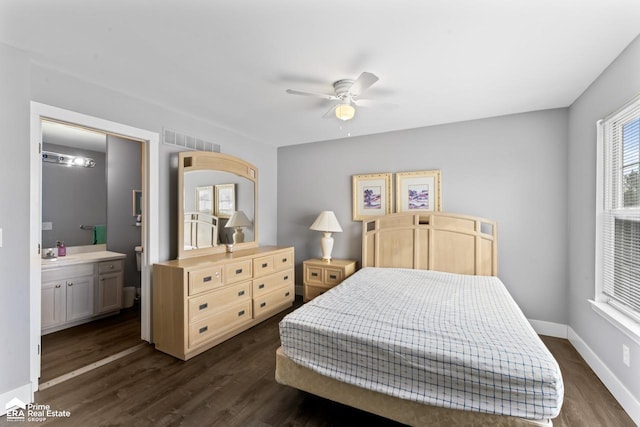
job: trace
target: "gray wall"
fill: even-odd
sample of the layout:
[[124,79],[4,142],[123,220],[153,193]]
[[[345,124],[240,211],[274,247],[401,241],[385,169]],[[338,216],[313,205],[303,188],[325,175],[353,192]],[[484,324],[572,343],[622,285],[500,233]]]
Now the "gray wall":
[[[570,107],[568,176],[569,200],[569,273],[570,277],[568,308],[570,315],[569,324],[635,397],[640,400],[640,346],[629,339],[592,310],[587,300],[595,297],[595,246],[596,122],[618,109],[640,93],[640,38],[637,38]],[[630,347],[631,368],[622,364],[622,343]]]
[[42,230],[42,247],[54,247],[58,240],[64,241],[67,246],[91,245],[93,241],[93,231],[79,229],[81,225],[107,224],[107,187],[105,161],[105,153],[44,143],[44,149],[58,153],[64,154],[86,156],[94,159],[97,165],[93,168],[71,167],[42,161],[42,222],[52,222],[52,230]]
[[308,229],[321,210],[334,210],[344,233],[335,233],[333,257],[361,259],[361,222],[352,222],[352,199],[351,176],[357,174],[441,169],[442,175],[442,210],[481,216],[497,221],[499,245],[499,275],[528,318],[565,324],[568,320],[566,309],[567,263],[567,230],[566,179],[568,114],[565,108],[361,137],[284,147],[278,150],[278,187],[280,196],[278,202],[278,244],[295,246],[298,269],[297,280],[301,283],[300,264],[304,259],[320,256],[320,233]]
[[140,287],[140,275],[137,269],[134,247],[141,244],[141,227],[136,226],[136,218],[133,214],[133,190],[141,190],[142,177],[141,173],[142,161],[141,143],[111,135],[107,135],[107,223],[107,250],[126,254],[124,276],[124,286],[131,286]]
[[[222,152],[240,157],[254,164],[259,170],[259,198],[260,244],[275,244],[277,240],[276,218],[277,208],[277,150],[224,129],[212,122],[199,119],[177,112],[170,107],[153,104],[45,67],[23,52],[0,43],[0,67],[2,74],[0,81],[0,124],[3,152],[11,161],[0,169],[0,226],[3,230],[3,245],[0,249],[0,280],[5,298],[0,298],[0,341],[4,344],[0,355],[0,395],[29,383],[29,309],[30,258],[37,248],[29,246],[30,182],[30,101],[35,101],[159,133],[165,128],[175,130],[220,144]],[[159,224],[160,260],[174,259],[177,254],[176,193],[177,148],[161,144],[159,166]]]
[[29,258],[35,249],[30,247],[29,236],[30,153],[29,142],[29,114],[30,106],[29,59],[19,51],[0,44],[0,129],[2,136],[0,143],[5,161],[0,170],[0,228],[2,228],[2,247],[0,247],[0,288],[3,294],[0,303],[0,394],[27,384],[29,380]]

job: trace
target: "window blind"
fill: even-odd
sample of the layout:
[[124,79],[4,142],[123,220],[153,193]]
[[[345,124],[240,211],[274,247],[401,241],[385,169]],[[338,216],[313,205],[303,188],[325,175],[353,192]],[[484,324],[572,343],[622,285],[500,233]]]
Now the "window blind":
[[603,126],[604,146],[604,169],[602,234],[603,250],[603,279],[602,292],[610,298],[613,305],[640,321],[640,140],[640,97],[632,103],[604,121]]

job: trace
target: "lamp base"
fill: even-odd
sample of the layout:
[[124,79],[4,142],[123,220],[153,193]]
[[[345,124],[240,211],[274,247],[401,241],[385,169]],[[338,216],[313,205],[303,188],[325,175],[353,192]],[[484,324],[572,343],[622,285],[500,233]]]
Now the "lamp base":
[[237,227],[236,229],[235,227],[235,231],[233,234],[233,242],[234,244],[243,243],[244,241],[244,232],[243,232],[241,227]]
[[332,232],[323,232],[324,236],[321,239],[321,243],[322,257],[323,261],[329,261],[333,258],[331,256],[334,240],[331,236]]

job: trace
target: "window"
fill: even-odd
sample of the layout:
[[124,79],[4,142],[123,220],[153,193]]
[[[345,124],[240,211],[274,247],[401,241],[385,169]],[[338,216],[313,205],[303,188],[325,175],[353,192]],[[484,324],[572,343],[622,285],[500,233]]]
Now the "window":
[[598,122],[599,164],[597,240],[597,300],[608,304],[635,321],[640,323],[640,126],[640,96],[632,102],[607,118]]

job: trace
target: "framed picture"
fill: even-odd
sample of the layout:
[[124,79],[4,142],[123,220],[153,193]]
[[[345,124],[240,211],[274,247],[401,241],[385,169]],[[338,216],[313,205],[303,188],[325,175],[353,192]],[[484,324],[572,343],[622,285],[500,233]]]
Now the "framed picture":
[[415,213],[441,210],[441,174],[440,170],[425,171],[407,172],[396,173],[396,212],[411,212]]
[[236,203],[235,184],[231,183],[232,184],[225,184],[215,185],[215,201],[216,199],[214,215],[220,218],[230,218],[232,214],[236,211]]
[[132,198],[133,216],[137,216],[142,214],[141,207],[141,202],[142,194],[141,190],[133,190]]
[[391,211],[391,173],[379,173],[381,174],[355,175],[352,178],[353,220],[356,221],[365,219],[374,216],[386,215]]
[[213,213],[213,207],[214,199],[213,186],[202,186],[196,187],[196,191],[195,204],[196,212]]

